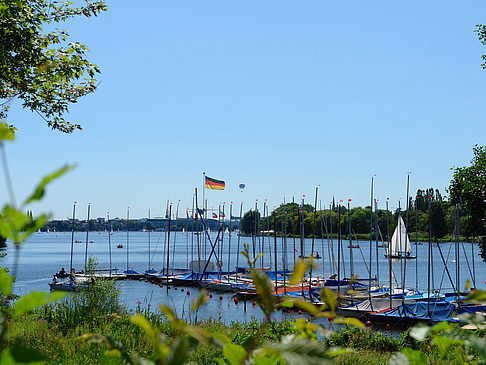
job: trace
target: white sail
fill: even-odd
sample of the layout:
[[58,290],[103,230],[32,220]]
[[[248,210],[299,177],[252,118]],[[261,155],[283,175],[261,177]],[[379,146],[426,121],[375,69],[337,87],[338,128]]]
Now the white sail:
[[391,239],[391,255],[399,255],[404,253],[408,255],[411,253],[411,246],[403,219],[399,215],[398,224]]

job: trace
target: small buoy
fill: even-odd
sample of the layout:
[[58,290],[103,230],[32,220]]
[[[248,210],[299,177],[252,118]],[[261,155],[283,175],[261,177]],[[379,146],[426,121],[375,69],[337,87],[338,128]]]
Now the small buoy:
[[209,296],[211,299],[213,297],[211,293]]
[[370,323],[372,322],[368,320],[366,323],[366,326],[369,327],[370,327],[372,323]]
[[159,288],[160,286],[162,289],[163,285],[164,284],[159,284]]
[[208,296],[211,294],[207,293],[205,294]]
[[331,322],[333,318],[331,317],[329,317],[327,318],[329,322]]
[[132,279],[133,278],[129,278],[130,282]]
[[235,304],[239,304],[237,303],[239,302],[237,298],[234,298],[234,299]]
[[252,306],[255,306],[256,304],[256,302],[254,301],[252,301]]
[[188,291],[185,292],[187,293],[185,294],[190,295],[190,292]]
[[299,309],[298,312],[299,316],[300,315],[302,314],[302,310]]
[[219,300],[223,300],[223,296],[221,296],[220,295]]
[[176,287],[174,287],[174,290],[178,290],[178,288]]
[[171,289],[170,285],[169,287],[168,285],[168,289]]
[[386,324],[386,330],[391,330],[391,325],[390,324]]
[[184,290],[182,287],[181,289],[182,293]]

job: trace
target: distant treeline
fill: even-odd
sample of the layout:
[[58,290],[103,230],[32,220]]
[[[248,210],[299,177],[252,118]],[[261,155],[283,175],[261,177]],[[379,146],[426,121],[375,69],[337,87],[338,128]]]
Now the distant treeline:
[[[373,210],[373,218],[371,218],[371,207],[352,207],[349,212],[346,206],[335,204],[332,209],[318,210],[314,216],[314,207],[309,204],[288,203],[279,207],[267,216],[263,216],[260,212],[252,210],[245,213],[241,221],[241,230],[243,234],[250,235],[265,231],[276,231],[279,236],[285,233],[289,236],[300,236],[302,229],[305,237],[321,237],[333,234],[335,238],[339,229],[343,237],[348,237],[350,226],[354,238],[364,239],[369,238],[371,228],[375,238],[378,233],[378,239],[389,240],[397,224],[399,214],[406,221],[407,214],[405,206],[401,210],[387,211],[383,209]],[[419,239],[428,238],[429,222],[429,203],[430,205],[430,218],[432,230],[432,239],[436,238],[440,239],[452,234],[456,230],[462,236],[469,237],[470,233],[467,227],[468,214],[464,209],[458,208],[443,198],[439,191],[431,188],[424,190],[418,190],[414,199],[410,198],[408,217],[408,231],[412,241],[417,230]],[[128,220],[128,229],[132,231],[153,230],[153,231],[168,230],[168,220]],[[109,221],[89,220],[89,231],[102,231],[106,230],[127,231],[127,221],[118,219]],[[171,221],[171,231],[202,231],[202,222],[190,218],[185,218]],[[52,220],[42,230],[61,231],[71,231],[73,227],[73,222]],[[88,226],[86,221],[74,221],[74,231],[86,231]],[[213,230],[218,228],[221,224],[215,219],[206,219],[205,224]],[[239,221],[232,221],[232,228],[236,230],[239,226]],[[225,221],[222,227],[229,227],[229,222]],[[371,227],[371,219],[373,219],[373,226]]]
[[[405,207],[400,211],[388,212],[383,209],[373,210],[373,217],[371,217],[371,206],[351,208],[349,212],[345,205],[339,206],[335,204],[333,208],[329,209],[319,210],[314,215],[314,206],[307,204],[301,205],[294,203],[289,203],[279,207],[268,216],[264,218],[259,212],[252,211],[246,212],[241,223],[242,234],[254,234],[258,231],[271,231],[276,230],[278,235],[282,235],[284,231],[290,236],[294,235],[300,236],[303,229],[304,237],[320,237],[332,233],[337,235],[339,228],[342,235],[347,237],[350,229],[353,234],[360,238],[369,237],[372,228],[374,238],[377,231],[379,239],[388,240],[397,225],[399,214],[406,221],[407,212]],[[457,222],[458,232],[465,237],[470,235],[466,227],[467,213],[462,209],[456,210],[456,206],[443,199],[439,191],[432,189],[418,190],[415,199],[410,198],[408,216],[408,231],[412,240],[416,229],[419,233],[419,239],[428,236],[429,226],[429,202],[430,204],[430,216],[432,231],[432,239],[436,238],[440,239],[453,233]],[[373,218],[373,226],[370,225]]]

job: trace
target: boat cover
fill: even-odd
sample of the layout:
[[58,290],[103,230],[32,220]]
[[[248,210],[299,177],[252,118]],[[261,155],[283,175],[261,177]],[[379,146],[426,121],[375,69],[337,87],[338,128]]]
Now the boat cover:
[[447,320],[452,314],[456,307],[453,303],[450,303],[441,301],[430,303],[430,316],[428,312],[428,303],[426,302],[405,303],[394,308],[389,311],[384,312],[380,314],[376,314],[372,315],[372,318],[402,318],[417,319],[439,321]]
[[[327,279],[324,284],[324,286],[328,286],[337,287],[339,283],[339,286],[347,286],[351,285],[351,281],[349,280],[341,280],[339,281],[335,279]],[[360,283],[361,282],[355,281],[352,284],[354,288],[366,288],[369,286],[368,285]]]
[[[380,312],[386,309],[390,309],[390,298],[371,298],[371,303],[369,299],[359,303],[352,306],[342,308],[348,310],[353,310],[369,312]],[[401,304],[403,299],[392,299],[392,304],[391,309]]]
[[478,312],[486,311],[486,305],[466,305],[464,306],[460,306],[457,311],[457,314],[468,313],[472,314]]

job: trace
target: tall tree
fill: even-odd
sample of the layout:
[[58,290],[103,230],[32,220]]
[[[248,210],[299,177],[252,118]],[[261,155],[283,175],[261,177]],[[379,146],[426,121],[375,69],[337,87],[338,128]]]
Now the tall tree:
[[453,178],[450,183],[449,190],[450,199],[454,203],[462,204],[469,212],[468,221],[468,230],[473,234],[477,236],[482,236],[481,253],[483,258],[486,262],[486,241],[484,237],[486,234],[486,223],[485,219],[486,215],[486,147],[475,145],[473,149],[474,156],[470,166],[460,167],[454,168]]
[[64,115],[68,110],[70,103],[75,103],[79,98],[96,90],[95,74],[100,72],[98,67],[86,59],[87,46],[77,42],[69,41],[69,32],[57,28],[60,23],[77,16],[94,17],[108,8],[103,1],[85,0],[84,6],[76,7],[69,2],[63,2],[48,0],[0,0],[0,120],[7,123],[9,102],[16,98],[21,100],[22,106],[40,115],[52,129],[68,133],[81,128],[79,124],[65,120]]

